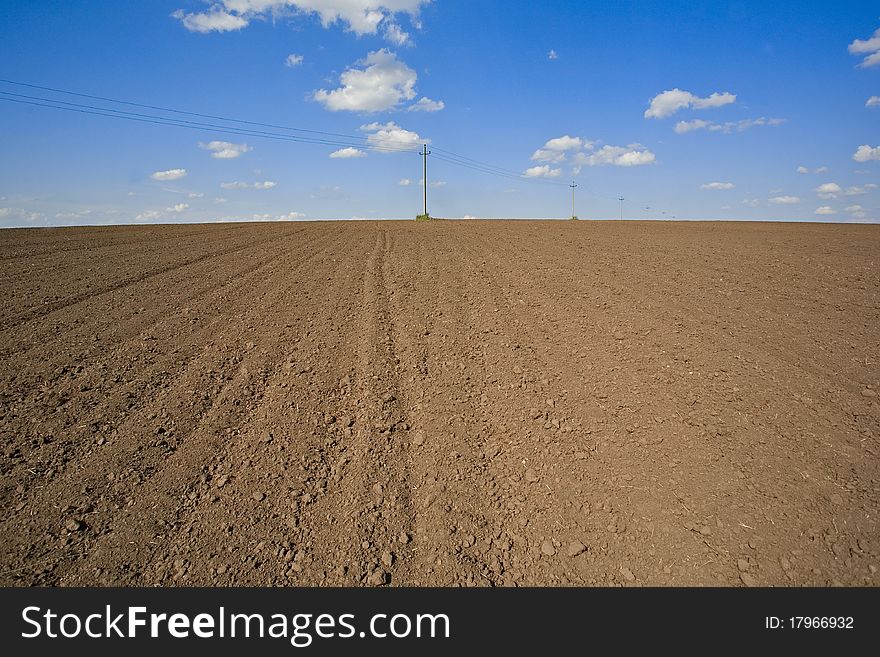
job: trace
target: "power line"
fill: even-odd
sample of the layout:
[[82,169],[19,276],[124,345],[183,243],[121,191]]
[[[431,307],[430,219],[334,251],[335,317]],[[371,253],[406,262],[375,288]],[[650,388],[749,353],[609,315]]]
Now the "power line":
[[154,115],[126,111],[29,96],[0,91],[0,100],[16,103],[113,118],[117,118],[153,124],[174,126],[206,131],[295,142],[334,146],[350,146],[384,152],[418,152],[411,148],[387,147],[375,144],[367,144],[283,134],[231,126],[225,126],[203,122],[197,122]]
[[[172,113],[250,125],[285,130],[293,132],[301,132],[357,140],[365,140],[370,137],[314,130],[274,124],[257,122],[247,120],[188,111],[147,104],[76,92],[4,79],[0,79],[0,83],[26,87],[68,95],[154,110]],[[400,143],[412,146],[410,142],[396,141]],[[396,140],[385,140],[390,143]]]
[[[291,142],[331,146],[354,147],[379,152],[398,152],[425,155],[416,149],[417,145],[407,141],[382,138],[382,144],[371,142],[373,135],[352,135],[253,121],[141,103],[4,79],[0,78],[1,83],[105,102],[240,125],[220,125],[206,121],[192,121],[180,118],[128,111],[119,109],[65,101],[0,90],[0,99],[7,102],[151,124],[187,128],[202,131]],[[435,159],[443,162],[485,174],[522,182],[537,183],[561,187],[569,185],[563,182],[544,178],[528,177],[521,173],[458,154],[433,145]],[[619,196],[613,197],[595,192],[587,185],[583,185],[588,193],[596,197],[620,200]],[[305,134],[282,134],[275,130]],[[254,128],[269,128],[273,130],[258,130]]]

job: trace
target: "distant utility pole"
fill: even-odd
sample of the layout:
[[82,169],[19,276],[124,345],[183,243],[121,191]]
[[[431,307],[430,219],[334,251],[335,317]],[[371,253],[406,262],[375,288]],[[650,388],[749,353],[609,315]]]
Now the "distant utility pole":
[[569,185],[572,190],[572,218],[576,217],[575,212],[575,188],[579,186],[573,181],[571,181],[573,182]]
[[623,207],[624,197],[620,196],[619,195],[618,199],[620,202],[620,219],[622,222],[623,218]]
[[423,143],[423,151],[419,154],[423,156],[423,182],[424,204],[424,214],[426,218],[428,216],[427,201],[427,190],[428,186],[427,171],[427,156],[432,152],[427,150],[427,145]]

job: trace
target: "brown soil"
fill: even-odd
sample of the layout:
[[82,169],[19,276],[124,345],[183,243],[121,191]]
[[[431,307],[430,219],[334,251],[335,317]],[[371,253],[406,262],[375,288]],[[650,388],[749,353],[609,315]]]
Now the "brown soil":
[[4,585],[873,585],[880,581],[880,464],[880,226],[602,222],[333,223],[16,230],[0,231],[0,442],[2,446],[0,583]]

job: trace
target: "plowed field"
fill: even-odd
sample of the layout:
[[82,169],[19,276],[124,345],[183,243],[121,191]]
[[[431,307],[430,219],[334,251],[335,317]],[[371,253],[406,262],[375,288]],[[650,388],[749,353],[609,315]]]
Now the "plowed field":
[[0,437],[1,449],[0,585],[875,585],[880,564],[880,226],[730,223],[554,222],[350,222],[0,230]]

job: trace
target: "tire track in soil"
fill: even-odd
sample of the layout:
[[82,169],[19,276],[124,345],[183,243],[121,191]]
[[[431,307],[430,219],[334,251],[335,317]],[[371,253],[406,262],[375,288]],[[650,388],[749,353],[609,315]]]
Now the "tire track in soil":
[[490,431],[477,402],[482,393],[477,374],[487,365],[473,333],[473,318],[466,303],[465,282],[455,250],[438,242],[432,226],[420,226],[401,231],[403,257],[394,260],[398,267],[393,280],[395,316],[403,368],[411,373],[404,383],[413,402],[411,438],[413,485],[416,497],[415,561],[412,570],[412,584],[436,580],[462,586],[495,585],[505,582],[505,569],[510,569],[511,538],[489,505],[496,484],[487,472],[484,442]]
[[[355,372],[342,383],[348,390],[355,412],[351,435],[336,456],[338,480],[316,504],[307,521],[333,518],[342,519],[343,527],[327,523],[303,526],[303,533],[312,536],[312,545],[337,555],[337,569],[332,572],[331,584],[359,584],[375,586],[398,583],[398,571],[406,568],[409,557],[403,535],[412,536],[413,515],[407,460],[407,402],[400,387],[392,324],[396,321],[389,308],[389,293],[386,283],[392,245],[385,228],[376,223],[373,249],[365,262],[355,333]],[[316,583],[313,578],[305,577],[303,583]]]

